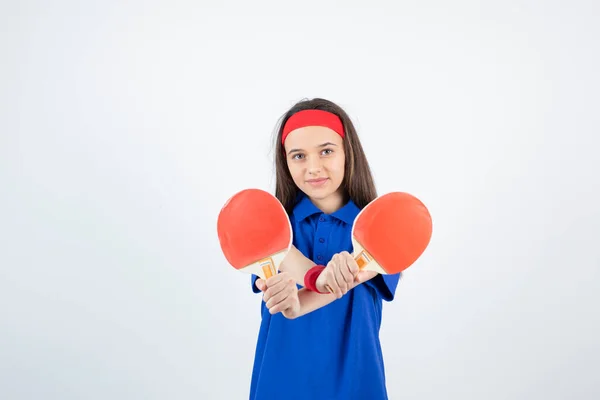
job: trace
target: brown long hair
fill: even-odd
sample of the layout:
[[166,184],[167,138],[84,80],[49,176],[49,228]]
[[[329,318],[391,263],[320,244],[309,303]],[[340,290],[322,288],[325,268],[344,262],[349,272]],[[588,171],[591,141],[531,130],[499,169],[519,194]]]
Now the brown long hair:
[[276,180],[275,195],[283,205],[288,213],[292,212],[299,190],[292,178],[287,165],[284,147],[281,141],[284,125],[291,116],[300,111],[310,109],[316,109],[330,112],[339,116],[344,126],[345,136],[343,141],[346,160],[345,165],[344,177],[342,185],[345,200],[350,199],[361,209],[377,197],[377,194],[372,173],[355,128],[347,113],[338,105],[328,100],[319,98],[301,100],[294,105],[281,117],[275,138],[275,166]]

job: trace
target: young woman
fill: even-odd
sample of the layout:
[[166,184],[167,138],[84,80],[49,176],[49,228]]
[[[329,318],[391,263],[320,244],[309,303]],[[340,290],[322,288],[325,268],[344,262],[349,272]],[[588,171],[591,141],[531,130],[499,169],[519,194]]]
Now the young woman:
[[356,131],[349,117],[338,105],[322,98],[298,102],[283,116],[276,139],[276,196],[288,211],[294,235],[293,247],[281,266],[281,273],[265,281],[252,276],[252,288],[255,293],[263,292],[262,313],[251,383],[250,400],[335,400],[387,400],[385,372],[379,333],[382,316],[382,301],[392,301],[401,275],[383,275],[359,270],[352,256],[351,232],[353,223],[360,210],[377,196],[371,172]]

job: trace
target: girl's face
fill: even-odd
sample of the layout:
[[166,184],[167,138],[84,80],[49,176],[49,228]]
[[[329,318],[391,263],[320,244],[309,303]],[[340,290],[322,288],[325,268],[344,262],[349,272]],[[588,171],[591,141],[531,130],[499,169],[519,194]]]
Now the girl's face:
[[297,187],[319,205],[325,208],[340,207],[339,203],[335,205],[329,203],[338,203],[341,199],[340,187],[344,177],[345,156],[342,138],[334,131],[326,127],[314,126],[309,126],[294,130],[286,138],[284,145],[288,167],[291,175]]

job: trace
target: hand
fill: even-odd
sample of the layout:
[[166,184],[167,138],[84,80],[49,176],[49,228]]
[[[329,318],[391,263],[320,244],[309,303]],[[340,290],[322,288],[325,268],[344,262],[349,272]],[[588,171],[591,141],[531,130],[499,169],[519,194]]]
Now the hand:
[[330,292],[335,295],[338,299],[345,295],[348,291],[354,287],[355,278],[356,278],[359,272],[359,268],[355,260],[346,250],[342,252],[334,255],[323,271],[316,280],[316,287],[319,292],[325,293]]
[[288,272],[281,272],[266,280],[261,279],[257,279],[256,284],[257,288],[264,292],[263,298],[270,313],[275,314],[281,312],[287,319],[294,319],[300,314],[300,305],[297,286],[294,280]]

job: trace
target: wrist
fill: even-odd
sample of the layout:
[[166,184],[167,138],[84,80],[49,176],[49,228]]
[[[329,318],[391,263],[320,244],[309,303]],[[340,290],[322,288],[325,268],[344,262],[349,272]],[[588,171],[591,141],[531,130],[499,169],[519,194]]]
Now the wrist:
[[307,271],[304,277],[304,287],[309,290],[317,293],[324,294],[317,289],[316,283],[319,276],[323,271],[325,267],[321,265],[316,265]]

